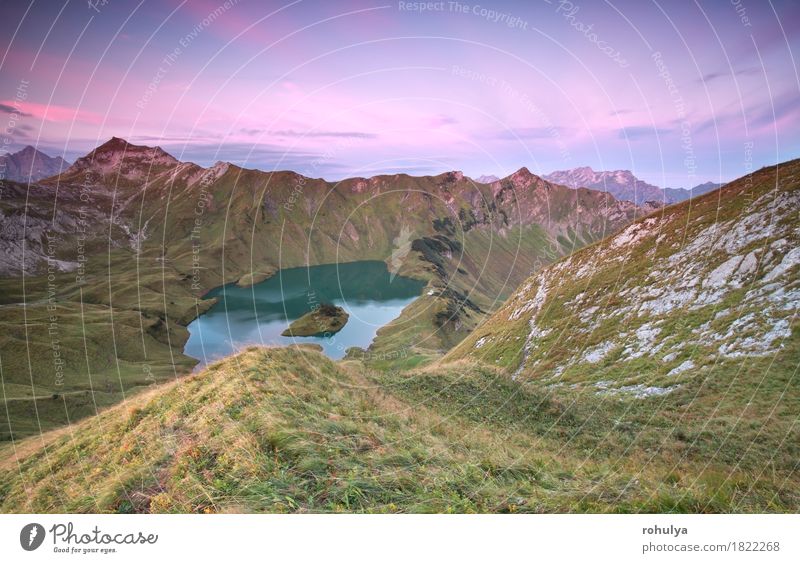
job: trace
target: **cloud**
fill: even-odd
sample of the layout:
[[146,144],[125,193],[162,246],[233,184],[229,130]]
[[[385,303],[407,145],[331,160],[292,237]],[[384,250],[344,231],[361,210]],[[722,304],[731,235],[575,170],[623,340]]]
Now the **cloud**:
[[18,140],[23,139],[33,139],[31,133],[34,129],[27,125],[23,124],[19,124],[14,128],[13,133],[10,134]]
[[13,114],[18,114],[23,117],[30,117],[31,114],[23,112],[11,105],[4,103],[0,103],[0,113]]
[[740,77],[754,75],[759,73],[759,69],[754,67],[738,70],[734,70],[733,75],[729,72],[712,72],[704,75],[697,81],[700,83],[707,83],[720,78]]
[[665,135],[671,132],[669,129],[657,128],[650,126],[632,126],[628,127],[624,127],[617,130],[618,136],[619,139],[628,140],[634,140],[651,137],[659,135]]
[[270,131],[271,136],[302,138],[353,138],[372,139],[377,138],[377,135],[369,133],[345,131],[312,131],[302,132],[291,130]]
[[438,128],[447,125],[457,124],[458,120],[450,116],[444,115],[439,115],[428,118],[425,123],[427,127]]
[[431,165],[425,165],[417,163],[409,165],[388,165],[384,167],[371,167],[351,168],[359,176],[384,175],[402,174],[417,175],[432,175],[439,174],[443,172],[442,168]]
[[564,128],[552,126],[554,127],[541,127],[515,128],[496,132],[492,138],[503,140],[538,139],[556,139],[561,137],[565,132]]
[[[218,161],[226,161],[245,168],[255,168],[266,172],[290,170],[311,178],[323,178],[329,181],[337,181],[345,178],[369,176],[380,174],[408,173],[415,175],[441,173],[446,167],[416,160],[396,159],[375,164],[363,165],[344,161],[334,154],[305,150],[288,150],[283,146],[268,143],[260,144],[241,142],[204,141],[170,144],[169,142],[161,143],[162,148],[180,160],[195,162],[203,166],[209,166]],[[428,158],[435,162],[448,162],[456,160],[448,155],[433,155]]]
[[776,127],[779,123],[786,119],[796,119],[796,115],[800,112],[800,105],[798,105],[796,96],[794,92],[788,92],[773,96],[768,104],[762,104],[748,109],[749,124],[759,128],[763,127],[770,128]]
[[2,100],[0,104],[3,108],[19,108],[21,114],[27,116],[50,122],[68,122],[75,121],[97,125],[101,124],[103,120],[102,116],[93,112],[66,106],[40,104],[32,102],[18,102],[7,100]]
[[729,131],[736,135],[744,135],[744,126],[748,126],[748,133],[751,135],[759,131],[772,131],[776,128],[788,127],[799,118],[800,107],[797,103],[795,93],[790,91],[775,95],[765,103],[760,101],[749,105],[745,107],[743,116],[741,109],[735,109],[727,112],[715,114],[710,118],[698,122],[693,128],[693,132],[700,133],[716,129],[718,134],[726,135]]
[[322,131],[310,130],[304,131],[290,130],[280,130],[270,131],[258,128],[249,128],[243,127],[238,130],[238,132],[248,136],[256,136],[266,134],[270,136],[298,138],[358,138],[367,139],[378,138],[375,134],[353,131]]
[[191,161],[207,167],[218,161],[225,161],[247,168],[255,168],[266,171],[292,170],[302,174],[317,177],[324,173],[337,171],[341,168],[339,164],[319,153],[301,150],[293,151],[277,145],[234,142],[200,142],[191,141],[184,143],[174,143],[166,142],[161,144],[163,149],[183,161]]

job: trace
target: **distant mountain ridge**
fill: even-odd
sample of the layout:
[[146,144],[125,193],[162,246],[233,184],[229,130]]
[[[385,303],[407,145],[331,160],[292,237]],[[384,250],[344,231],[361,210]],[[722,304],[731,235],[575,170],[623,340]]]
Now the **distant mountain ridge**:
[[[540,224],[551,238],[569,242],[558,243],[561,252],[598,240],[609,231],[653,210],[650,206],[636,207],[628,202],[618,202],[607,194],[592,190],[569,190],[546,181],[523,168],[503,179],[479,178],[478,185],[458,171],[419,177],[400,174],[350,178],[334,183],[306,177],[291,171],[268,172],[246,169],[223,161],[206,168],[193,163],[180,161],[159,147],[134,145],[116,136],[75,161],[56,180],[63,186],[80,185],[91,186],[94,196],[103,200],[119,194],[114,213],[121,220],[114,225],[124,228],[122,233],[111,232],[114,243],[126,246],[126,237],[132,246],[148,237],[157,217],[163,212],[162,198],[172,193],[171,218],[165,229],[173,235],[173,244],[179,247],[188,233],[182,228],[189,218],[193,224],[198,190],[208,191],[209,202],[203,216],[215,218],[229,205],[254,206],[254,193],[263,200],[247,213],[260,214],[259,228],[273,229],[278,218],[291,217],[293,225],[304,225],[312,219],[305,216],[326,197],[342,202],[379,194],[391,186],[420,187],[424,193],[441,193],[442,201],[435,204],[413,191],[406,195],[407,205],[419,205],[422,220],[417,220],[419,233],[451,235],[457,230],[469,231],[487,227],[502,234],[515,227]],[[347,238],[339,242],[339,253],[353,244],[353,250],[360,244],[361,226],[346,225]],[[30,241],[26,260],[37,261],[37,243]],[[304,264],[308,257],[299,252],[291,257],[294,265]],[[142,220],[125,220],[132,211],[143,214]],[[377,232],[373,226],[369,239],[378,247]],[[276,260],[269,250],[264,258],[270,263]],[[249,196],[240,195],[243,190],[252,192]],[[44,184],[52,184],[56,179],[49,179]],[[396,233],[387,239],[389,246]],[[238,223],[228,229],[238,230]],[[38,268],[45,261],[40,256]],[[388,243],[379,237],[381,246]],[[304,217],[293,217],[301,211]],[[359,257],[358,251],[350,259]]]
[[597,171],[587,166],[572,169],[555,171],[542,177],[546,180],[573,188],[584,187],[601,191],[606,191],[619,200],[630,201],[639,205],[652,201],[664,204],[674,204],[704,194],[719,188],[723,185],[711,182],[704,183],[689,189],[681,188],[662,188],[648,183],[638,178],[629,170]]
[[59,174],[71,165],[61,157],[51,157],[30,145],[15,153],[0,156],[0,178],[8,180],[23,182],[36,181]]
[[665,194],[669,203],[675,203],[699,196],[721,188],[725,184],[721,183],[715,183],[710,181],[698,185],[688,189],[684,188],[664,188]]

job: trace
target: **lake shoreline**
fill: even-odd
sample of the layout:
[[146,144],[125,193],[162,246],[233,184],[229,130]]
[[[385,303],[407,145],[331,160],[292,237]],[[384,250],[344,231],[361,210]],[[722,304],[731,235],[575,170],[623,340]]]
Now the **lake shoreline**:
[[[390,274],[385,261],[369,260],[280,269],[263,281],[244,287],[236,280],[209,290],[201,297],[204,304],[214,300],[185,325],[190,335],[183,347],[183,354],[197,361],[193,371],[235,353],[243,347],[252,345],[285,346],[296,344],[298,339],[322,346],[326,355],[335,361],[345,358],[350,348],[369,349],[379,330],[400,316],[406,307],[422,296],[428,280]],[[326,302],[342,307],[349,321],[338,330],[310,335],[289,336],[283,333],[291,323]]]

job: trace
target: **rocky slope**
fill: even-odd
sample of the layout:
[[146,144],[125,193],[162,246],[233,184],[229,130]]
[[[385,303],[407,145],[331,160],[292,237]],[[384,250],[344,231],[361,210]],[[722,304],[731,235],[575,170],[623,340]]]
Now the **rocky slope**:
[[[753,365],[765,370],[758,377],[779,380],[797,367],[799,339],[797,316],[800,300],[800,159],[762,170],[726,185],[721,191],[673,206],[636,221],[614,236],[578,252],[530,277],[502,307],[444,359],[474,358],[501,367],[518,379],[541,381],[555,387],[570,386],[606,396],[643,398],[671,394],[723,374],[731,381],[749,382]],[[798,396],[795,382],[788,385],[793,388],[792,399]],[[772,397],[780,403],[782,395]]]
[[0,179],[22,182],[33,182],[59,174],[70,166],[62,157],[51,157],[31,146],[27,146],[16,153],[0,156]]

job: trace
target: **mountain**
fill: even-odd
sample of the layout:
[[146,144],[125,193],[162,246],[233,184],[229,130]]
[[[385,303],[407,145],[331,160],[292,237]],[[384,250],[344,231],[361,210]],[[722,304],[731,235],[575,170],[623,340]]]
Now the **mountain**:
[[486,184],[490,184],[492,183],[500,180],[501,179],[494,175],[482,175],[477,178],[476,181],[480,183]]
[[698,185],[688,189],[682,188],[665,188],[664,191],[666,199],[669,203],[675,203],[696,197],[716,190],[722,187],[725,184],[710,182],[710,181]]
[[[3,438],[30,434],[86,416],[152,383],[188,373],[197,361],[182,354],[189,323],[215,302],[203,296],[213,288],[235,282],[245,285],[283,268],[365,260],[386,260],[395,273],[427,282],[426,290],[396,320],[381,328],[369,350],[351,349],[348,357],[386,368],[430,363],[461,340],[533,271],[630,223],[648,210],[589,189],[574,190],[545,181],[524,168],[492,184],[477,184],[459,172],[419,177],[397,174],[328,182],[287,171],[266,173],[221,162],[206,168],[176,159],[161,149],[134,145],[115,137],[76,162],[60,176],[29,186],[8,182],[0,206],[0,269],[5,278],[0,278],[0,338],[7,389],[6,412],[12,423],[0,431]],[[53,336],[48,333],[49,304],[57,307],[60,355],[59,386],[51,376]],[[397,240],[407,240],[408,252],[396,253]],[[58,395],[55,403],[36,399]]]
[[617,199],[642,204],[649,201],[661,203],[672,203],[665,199],[663,189],[647,183],[637,178],[629,170],[603,171],[595,171],[589,166],[566,170],[556,171],[542,177],[546,180],[572,188],[583,187],[607,192]]
[[633,223],[619,233],[577,252],[534,275],[496,312],[446,356],[447,360],[469,358],[497,366],[521,380],[546,381],[549,386],[568,386],[611,397],[643,397],[673,394],[683,399],[705,390],[703,385],[730,385],[780,403],[779,391],[784,383],[794,388],[790,402],[800,397],[791,373],[796,367],[800,345],[797,316],[800,298],[800,160],[794,160],[727,184],[721,191],[661,210]]
[[68,182],[75,179],[81,175],[92,174],[101,178],[111,178],[116,181],[120,179],[131,181],[144,181],[148,180],[158,173],[167,170],[172,170],[181,163],[159,147],[151,147],[134,145],[119,137],[113,137],[109,141],[98,147],[85,156],[78,159],[64,173],[62,180]]
[[674,204],[718,189],[725,184],[706,182],[689,189],[681,188],[660,188],[639,179],[627,170],[605,171],[595,171],[590,167],[580,167],[569,170],[556,171],[542,177],[546,180],[573,188],[585,187],[602,191],[606,191],[619,200],[630,201],[639,205],[652,204]]
[[51,157],[31,146],[27,146],[16,153],[0,156],[0,175],[3,179],[21,182],[36,181],[56,175],[67,169],[69,165],[62,157]]
[[[690,508],[698,497],[685,488],[703,478],[723,503],[732,503],[731,511],[751,510],[760,502],[751,495],[797,504],[800,496],[789,489],[800,486],[797,463],[800,428],[795,424],[800,407],[800,384],[796,372],[800,361],[800,214],[800,159],[763,169],[725,185],[721,190],[664,209],[635,222],[600,243],[589,246],[531,276],[508,301],[441,360],[443,365],[492,366],[531,391],[566,405],[580,405],[617,418],[609,435],[586,454],[588,460],[607,448],[617,448],[621,433],[629,433],[624,457],[638,458],[645,473],[664,462],[661,479],[674,485],[675,494],[653,493],[667,501],[660,511],[713,511],[714,501],[701,501],[701,508]],[[792,486],[771,485],[775,478]],[[686,468],[698,462],[698,470]]]

